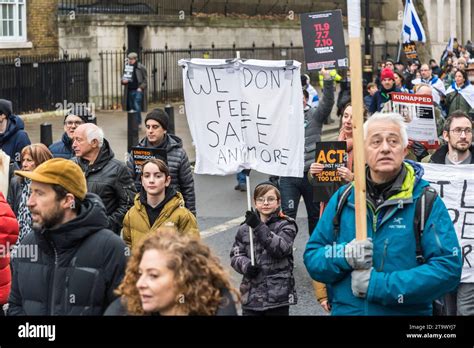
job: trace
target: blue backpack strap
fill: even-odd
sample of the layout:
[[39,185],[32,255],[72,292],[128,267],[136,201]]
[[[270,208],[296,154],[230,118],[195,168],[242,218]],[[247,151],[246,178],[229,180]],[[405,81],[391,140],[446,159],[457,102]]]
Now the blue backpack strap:
[[426,222],[428,219],[437,196],[437,192],[429,186],[425,186],[421,195],[416,202],[415,212],[414,217],[414,230],[416,245],[416,259],[419,264],[423,264],[425,261],[421,244],[421,240],[425,227]]
[[340,229],[340,216],[342,212],[342,210],[347,200],[352,188],[352,184],[350,182],[344,189],[340,195],[338,199],[338,203],[336,207],[336,213],[333,219],[333,225],[334,235],[336,239],[339,235]]

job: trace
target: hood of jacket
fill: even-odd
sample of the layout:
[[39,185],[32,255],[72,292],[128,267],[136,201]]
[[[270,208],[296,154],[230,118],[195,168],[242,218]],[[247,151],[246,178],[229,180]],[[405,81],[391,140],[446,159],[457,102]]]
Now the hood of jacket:
[[[176,193],[175,189],[169,186],[165,188],[165,196],[164,200],[155,207],[156,208],[164,206],[167,203],[174,197]],[[135,198],[135,203],[137,196],[138,196],[139,200],[142,205],[146,205],[147,203],[147,195],[145,189],[142,187],[140,192],[139,193]],[[138,208],[140,208],[135,204],[133,204]]]
[[[161,211],[160,215],[166,218],[170,216],[177,208],[181,207],[185,207],[184,199],[181,193],[172,188],[168,187],[166,190],[165,197],[164,201],[159,204],[164,205]],[[135,208],[141,213],[146,214],[146,208],[142,200],[142,196],[143,188],[141,192],[135,196],[134,203]]]
[[6,129],[4,133],[0,135],[0,144],[5,143],[19,131],[24,129],[24,123],[22,119],[19,116],[15,115],[10,115],[8,119],[8,124]]
[[56,228],[50,229],[43,229],[39,231],[35,231],[39,245],[46,253],[53,254],[52,244],[58,252],[71,249],[78,245],[83,240],[89,236],[103,229],[108,229],[108,221],[105,208],[99,196],[92,193],[87,193],[85,198],[81,203],[80,211],[76,218]]
[[8,100],[4,99],[0,99],[0,114],[4,114],[9,118],[12,114],[12,102]]

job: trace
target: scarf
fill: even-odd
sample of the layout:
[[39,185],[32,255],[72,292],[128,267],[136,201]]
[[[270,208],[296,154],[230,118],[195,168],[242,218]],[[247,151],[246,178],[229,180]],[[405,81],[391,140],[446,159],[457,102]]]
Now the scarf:
[[474,108],[474,86],[469,83],[469,81],[464,85],[461,87],[457,87],[457,86],[454,80],[451,85],[447,91],[446,90],[446,95],[450,93],[455,92],[459,93],[466,101],[470,106],[472,108]]
[[19,245],[22,240],[28,233],[32,232],[32,218],[31,213],[27,205],[27,202],[30,196],[30,190],[31,180],[26,178],[25,177],[22,187],[20,202],[18,212],[19,234],[18,239],[16,245]]

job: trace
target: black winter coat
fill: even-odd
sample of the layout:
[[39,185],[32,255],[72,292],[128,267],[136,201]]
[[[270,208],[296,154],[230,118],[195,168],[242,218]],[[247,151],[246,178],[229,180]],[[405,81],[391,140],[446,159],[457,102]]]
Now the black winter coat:
[[104,143],[96,160],[93,164],[89,166],[88,162],[80,158],[74,157],[72,160],[79,165],[85,174],[87,182],[88,192],[97,194],[102,200],[105,206],[109,224],[109,228],[119,235],[126,212],[133,206],[134,199],[136,192],[133,180],[126,166],[121,162],[114,158],[114,154],[107,141],[104,138]]
[[21,250],[13,260],[13,271],[12,284],[7,315],[102,315],[109,304],[115,300],[114,291],[122,280],[126,265],[125,244],[120,238],[107,228],[107,218],[104,206],[97,195],[88,193],[81,206],[79,215],[74,219],[54,229],[45,229],[28,234],[22,241]]
[[311,164],[315,161],[316,151],[316,143],[321,141],[322,126],[331,113],[334,103],[334,93],[333,80],[324,80],[323,95],[318,106],[315,108],[310,108],[305,110],[304,115],[305,137],[305,144],[304,142],[305,149],[304,158],[305,160],[304,171],[307,172]]
[[54,158],[61,158],[70,159],[74,156],[74,152],[72,148],[72,138],[71,140],[65,131],[62,136],[61,140],[58,141],[50,145],[49,148]]
[[297,303],[295,280],[293,276],[293,243],[298,231],[295,221],[288,217],[283,217],[275,214],[265,223],[261,223],[253,230],[254,236],[254,243],[255,263],[261,270],[255,278],[250,279],[245,274],[251,262],[249,231],[248,225],[242,224],[239,228],[230,254],[232,267],[239,273],[244,275],[240,287],[242,308],[257,311],[261,311]]
[[[167,154],[167,160],[171,178],[171,186],[177,191],[181,193],[184,199],[186,208],[196,215],[196,209],[194,183],[191,168],[188,157],[182,146],[182,140],[178,137],[174,135],[166,134],[163,142],[155,148],[166,148]],[[141,186],[140,176],[135,173],[132,156],[130,155],[127,164],[131,174],[134,178],[137,191],[140,192]],[[146,137],[140,141],[138,145],[140,147],[153,148]]]
[[[430,163],[445,164],[445,159],[447,154],[449,150],[449,148],[447,144],[441,146],[438,150],[431,155],[430,159]],[[474,164],[474,145],[471,145],[469,149],[471,153],[471,164]]]
[[21,177],[15,176],[11,179],[10,183],[7,200],[10,206],[17,217],[18,217],[18,212],[21,199],[22,188],[23,188]]

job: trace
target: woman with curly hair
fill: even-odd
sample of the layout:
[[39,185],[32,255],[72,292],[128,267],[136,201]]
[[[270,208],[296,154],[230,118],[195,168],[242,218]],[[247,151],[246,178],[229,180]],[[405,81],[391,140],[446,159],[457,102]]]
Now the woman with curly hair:
[[204,245],[199,239],[176,233],[175,228],[162,228],[142,241],[133,252],[128,264],[124,279],[116,292],[121,297],[111,304],[104,315],[160,315],[164,316],[175,315],[237,315],[234,300],[231,293],[239,296],[235,289],[231,286],[228,276],[217,259],[211,252],[208,246]]

